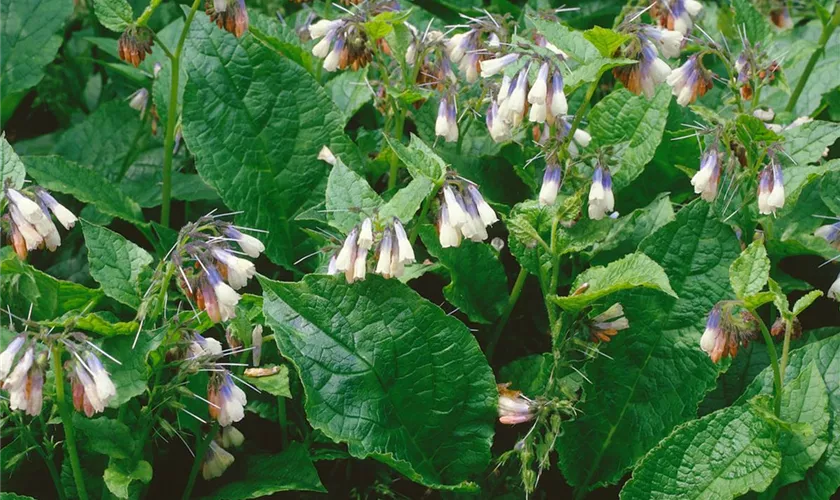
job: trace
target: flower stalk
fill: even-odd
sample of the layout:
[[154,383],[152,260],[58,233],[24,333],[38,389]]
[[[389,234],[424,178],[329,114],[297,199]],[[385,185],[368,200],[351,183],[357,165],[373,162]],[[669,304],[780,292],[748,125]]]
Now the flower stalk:
[[823,26],[817,49],[812,54],[786,106],[785,111],[790,112],[794,110],[807,82],[817,63],[824,53],[827,43],[840,23],[840,6],[835,6],[834,12],[828,23]]
[[60,346],[53,346],[52,351],[53,369],[55,377],[56,399],[58,405],[63,427],[65,432],[65,442],[78,495],[81,500],[87,500],[88,498],[81,466],[77,451],[74,428],[72,422],[73,413],[68,406],[65,395],[64,374],[61,360],[62,350]]
[[[777,353],[772,337],[764,322],[754,309],[747,309],[756,319],[761,331],[768,350],[768,355],[770,360],[774,378],[774,414],[778,417],[780,416],[781,408],[782,382],[781,370]],[[786,338],[790,337],[788,331],[786,331]],[[789,346],[789,339],[785,341]]]

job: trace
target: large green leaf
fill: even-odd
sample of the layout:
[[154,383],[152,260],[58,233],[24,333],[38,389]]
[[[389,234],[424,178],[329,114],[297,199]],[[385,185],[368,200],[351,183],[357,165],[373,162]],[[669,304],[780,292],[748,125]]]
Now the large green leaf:
[[561,297],[553,297],[553,301],[565,310],[578,311],[604,297],[622,290],[639,287],[647,288],[661,291],[673,297],[678,298],[669,283],[668,277],[662,267],[645,254],[635,253],[602,267],[589,268],[578,276],[571,287],[573,291],[586,284],[586,290],[580,294]]
[[130,498],[130,488],[134,481],[139,481],[143,483],[149,483],[153,475],[153,470],[151,464],[141,459],[135,463],[129,460],[111,460],[108,467],[104,472],[103,476],[104,484],[113,495],[121,499],[126,499]]
[[579,406],[581,417],[564,423],[557,447],[563,472],[569,482],[581,489],[618,481],[627,469],[679,424],[695,417],[698,403],[715,384],[717,369],[698,346],[708,312],[718,300],[730,296],[727,283],[729,265],[741,252],[733,231],[715,219],[707,202],[695,201],[678,212],[674,221],[664,226],[641,243],[640,250],[664,269],[679,300],[656,291],[640,290],[618,295],[631,327],[621,332],[609,343],[599,348],[610,357],[599,356],[586,365],[586,375],[597,384],[585,386],[586,398]]
[[620,190],[641,174],[646,164],[652,160],[663,135],[668,116],[669,103],[671,99],[671,88],[666,85],[661,85],[652,99],[648,99],[643,95],[636,96],[624,88],[612,92],[594,106],[590,113],[588,131],[593,137],[591,148],[602,148],[610,145],[617,163],[608,165],[612,172],[615,189]]
[[333,440],[347,442],[350,454],[359,458],[370,457],[390,465],[413,480],[434,488],[473,488],[469,480],[489,463],[497,394],[492,373],[474,338],[464,325],[398,281],[373,276],[352,285],[334,277],[309,275],[297,283],[282,283],[260,278],[264,294],[264,314],[275,335],[279,349],[295,364],[306,394],[305,408],[309,422]]
[[345,123],[350,120],[357,111],[374,97],[371,88],[367,80],[368,76],[368,67],[355,71],[345,71],[341,73],[326,84],[325,88],[330,95],[337,108],[342,111]]
[[416,178],[420,176],[424,176],[437,184],[442,181],[446,171],[446,164],[440,157],[419,138],[412,134],[409,146],[406,146],[396,140],[385,137],[389,145],[393,150],[401,161],[405,164],[412,177]]
[[73,4],[64,0],[1,0],[0,5],[0,17],[2,24],[0,31],[0,98],[4,100],[8,95],[26,90],[38,84],[44,76],[44,67],[53,60],[64,39],[58,32],[73,9]]
[[406,224],[411,220],[424,201],[431,193],[434,188],[432,181],[425,177],[421,176],[413,179],[409,184],[402,188],[386,203],[381,208],[379,213],[382,218],[396,217]]
[[347,163],[360,162],[356,149],[343,133],[344,119],[327,94],[304,69],[246,35],[238,39],[209,22],[206,16],[199,13],[190,28],[185,59],[189,78],[184,94],[183,119],[185,140],[196,157],[198,172],[209,185],[217,190],[228,208],[245,211],[237,219],[242,225],[269,230],[265,240],[267,256],[280,265],[291,267],[296,255],[294,245],[305,237],[293,220],[296,213],[322,202],[329,165],[316,158],[324,144]]
[[245,376],[244,379],[259,389],[275,396],[280,396],[288,398],[292,397],[290,390],[289,369],[287,365],[279,365],[278,372],[272,375],[260,377],[253,377]]
[[[11,181],[10,187],[17,188],[22,188],[26,174],[25,168],[19,157],[3,135],[0,138],[0,175],[0,186],[4,186],[7,179]],[[0,201],[5,197],[5,191],[0,190]]]
[[150,265],[154,259],[146,251],[117,233],[97,225],[91,224],[83,220],[82,227],[88,252],[88,258],[91,276],[100,283],[105,294],[124,304],[137,309],[140,304],[142,296],[148,285],[147,281],[151,274]]
[[245,463],[241,467],[237,461],[225,475],[226,483],[209,495],[203,500],[240,500],[264,497],[283,491],[309,491],[327,493],[308,454],[305,446],[295,442],[281,453],[266,455],[247,455],[242,457]]
[[[786,498],[831,498],[840,487],[840,420],[840,343],[840,335],[834,335],[826,339],[809,344],[799,349],[791,351],[786,371],[784,384],[787,389],[801,373],[805,373],[808,367],[813,363],[817,371],[821,376],[827,390],[830,416],[830,425],[828,431],[828,446],[817,462],[805,472],[804,480],[784,487],[781,491],[779,497]],[[745,400],[757,393],[772,393],[772,372],[769,367],[758,375],[742,396],[741,400]]]
[[94,204],[97,209],[106,214],[117,217],[136,224],[144,224],[144,217],[138,204],[126,196],[118,187],[113,185],[98,173],[59,156],[26,156],[27,171],[40,185],[47,189],[72,195],[82,202]]
[[782,133],[785,140],[784,145],[784,150],[797,164],[806,165],[820,160],[828,147],[833,145],[840,135],[840,124],[826,121],[815,120],[787,130]]
[[370,186],[364,177],[348,168],[341,160],[337,159],[327,181],[326,198],[327,215],[329,223],[344,233],[348,233],[366,217],[373,217],[374,213],[383,203],[382,199]]
[[117,32],[122,32],[133,20],[133,13],[131,5],[125,0],[94,0],[93,5],[95,13],[100,23],[109,30]]
[[431,225],[424,225],[420,232],[421,238],[429,253],[445,267],[449,273],[451,281],[443,290],[446,299],[469,317],[470,321],[481,323],[490,323],[500,317],[504,310],[508,301],[507,278],[503,266],[496,254],[490,246],[481,242],[463,241],[459,247],[442,248],[439,242],[437,231]]
[[110,407],[117,408],[131,399],[144,393],[147,387],[150,371],[147,362],[148,354],[159,346],[163,339],[166,331],[166,327],[155,330],[141,330],[135,346],[133,336],[125,336],[111,337],[102,341],[101,348],[122,363],[120,364],[115,363],[111,360],[103,357],[102,362],[109,373],[117,390],[116,396],[109,403]]
[[743,299],[745,297],[756,294],[763,289],[769,279],[770,265],[770,261],[767,255],[766,249],[761,241],[755,241],[748,246],[731,265],[729,275],[730,283],[734,292],[736,297]]
[[636,468],[631,479],[622,489],[620,498],[624,500],[639,499],[723,499],[734,498],[750,491],[762,491],[766,489],[780,469],[781,457],[776,442],[776,429],[751,404],[724,409],[688,423],[678,428],[647,455]]
[[130,428],[125,424],[117,420],[105,417],[87,418],[82,414],[74,413],[72,425],[82,436],[81,443],[84,448],[89,451],[106,455],[113,458],[124,459],[128,458],[134,453],[134,441]]

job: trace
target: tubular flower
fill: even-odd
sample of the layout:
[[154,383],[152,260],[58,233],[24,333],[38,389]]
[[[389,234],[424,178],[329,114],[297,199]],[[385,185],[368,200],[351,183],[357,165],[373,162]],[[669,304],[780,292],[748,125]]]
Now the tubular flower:
[[189,352],[191,357],[210,356],[217,356],[221,355],[223,349],[221,343],[217,340],[213,338],[207,338],[197,333],[193,333],[193,338],[189,346]]
[[124,61],[131,64],[136,68],[144,60],[147,54],[151,54],[154,43],[154,34],[148,27],[131,25],[125,29],[118,41],[118,56]]
[[696,0],[658,0],[653,9],[652,14],[658,21],[660,25],[670,30],[674,30],[686,36],[692,30],[695,20],[702,10],[702,4]]
[[74,372],[71,378],[71,384],[73,395],[74,406],[77,411],[82,411],[89,417],[96,413],[104,411],[106,402],[100,399],[98,390],[94,380],[83,365],[76,363]]
[[453,98],[449,97],[445,97],[440,100],[438,113],[435,125],[435,136],[444,137],[446,142],[457,142],[459,134],[455,104]]
[[[585,148],[591,143],[591,135],[587,132],[579,128],[575,130],[575,131],[568,145],[568,149],[570,156],[575,157],[579,154],[579,147]],[[557,137],[559,140],[563,140],[571,130],[572,124],[563,117],[560,117],[557,126]]]
[[53,252],[61,243],[61,239],[57,229],[51,218],[51,212],[56,215],[62,225],[66,227],[73,227],[76,220],[74,215],[45,191],[40,188],[34,188],[35,200],[22,192],[6,186],[5,193],[8,200],[8,216],[11,228],[10,235],[15,251],[22,259],[26,257],[29,251],[44,247]]
[[651,41],[652,39],[662,55],[667,58],[677,58],[680,56],[681,48],[684,38],[683,33],[667,29],[650,26],[644,29],[644,33]]
[[213,248],[212,254],[224,268],[226,276],[231,288],[237,290],[245,286],[248,280],[254,276],[256,272],[254,264],[246,259],[240,258],[234,255],[228,249]]
[[247,402],[245,392],[235,384],[229,372],[226,371],[222,372],[214,372],[208,384],[208,400],[210,401],[209,410],[210,416],[218,421],[221,426],[225,427],[244,418],[244,407]]
[[[814,236],[824,239],[828,243],[836,248],[840,246],[840,222],[834,222],[836,223],[821,226],[814,231]],[[0,374],[2,374],[2,356],[0,356]]]
[[542,184],[539,195],[539,202],[541,206],[551,206],[555,203],[561,180],[562,173],[560,165],[554,162],[547,162]]
[[237,242],[242,250],[244,252],[252,258],[257,258],[261,253],[265,251],[265,246],[260,240],[252,236],[240,232],[239,230],[232,226],[228,226],[223,231],[226,237]]
[[3,384],[3,389],[9,392],[10,410],[22,410],[30,416],[36,416],[40,414],[43,402],[44,369],[45,357],[41,356],[37,360],[34,351],[34,347],[29,347]]
[[263,326],[259,324],[253,328],[252,333],[252,361],[254,366],[259,366],[261,360],[263,337]]
[[488,78],[496,75],[502,71],[508,66],[518,60],[520,54],[513,53],[491,59],[487,59],[480,62],[481,73],[481,77]]
[[692,177],[691,182],[694,188],[696,194],[700,194],[702,199],[709,202],[713,201],[716,196],[721,170],[721,165],[720,156],[715,145],[706,150],[701,160],[700,170]]
[[781,7],[771,10],[770,14],[770,18],[773,24],[777,27],[781,29],[789,29],[793,27],[793,22],[789,11],[786,5]]
[[220,432],[221,444],[222,448],[238,448],[244,443],[245,437],[241,432],[232,425],[221,428]]
[[25,335],[19,335],[11,341],[0,355],[0,381],[5,380],[11,371],[14,365],[14,360],[17,354],[23,346],[25,342]]
[[149,90],[145,88],[141,88],[132,93],[128,98],[130,108],[140,111],[141,120],[144,116],[149,100]]
[[96,389],[98,398],[103,404],[107,404],[116,394],[116,388],[111,379],[109,374],[106,370],[97,356],[91,352],[87,352],[85,356],[85,364],[93,380],[94,385]]
[[445,182],[438,223],[439,237],[443,248],[460,246],[461,236],[476,241],[484,241],[488,236],[486,228],[498,221],[498,217],[480,193],[475,185],[465,179],[455,179]]
[[827,297],[836,301],[840,301],[840,274],[837,278],[831,285],[826,294]]
[[526,422],[534,419],[536,415],[537,406],[536,402],[526,397],[519,391],[511,390],[507,387],[511,384],[497,384],[497,389],[499,393],[498,408],[499,421],[503,424],[513,425]]
[[612,336],[616,335],[620,331],[629,328],[629,322],[624,315],[623,307],[618,302],[606,310],[593,318],[590,324],[590,336],[593,342],[601,341],[605,342],[609,342]]
[[756,318],[736,301],[722,301],[715,305],[709,314],[705,330],[700,340],[700,348],[708,354],[713,362],[717,363],[722,358],[727,356],[735,357],[739,344],[745,346],[756,337],[758,330],[758,324]]
[[689,58],[684,64],[672,72],[667,78],[667,82],[672,88],[673,95],[677,97],[678,104],[685,106],[693,102],[699,97],[704,95],[713,85],[710,72],[703,67],[698,56],[694,55]]
[[784,207],[785,195],[782,170],[778,162],[773,159],[770,164],[764,167],[759,175],[758,199],[759,213],[763,215],[775,214],[776,210],[780,209]]
[[372,60],[373,53],[369,45],[369,39],[364,29],[358,23],[343,19],[336,20],[321,20],[309,26],[309,34],[312,40],[322,39],[313,48],[312,52],[316,57],[324,59],[323,68],[329,72],[350,67],[355,70],[365,66]]
[[592,179],[592,183],[589,194],[589,205],[588,212],[590,219],[599,220],[609,213],[613,212],[614,208],[614,196],[612,190],[612,183],[609,169],[598,164],[595,169]]
[[237,37],[241,37],[248,29],[249,23],[249,19],[247,10],[244,0],[206,0],[205,5],[205,12],[211,20],[216,23],[218,27],[227,31]]
[[624,50],[624,56],[633,59],[638,59],[638,63],[613,69],[614,76],[623,83],[627,89],[637,95],[644,93],[648,98],[652,98],[658,85],[666,81],[671,73],[671,69],[663,60],[658,57],[656,47],[645,35],[638,35],[635,41]]
[[235,461],[234,456],[224,449],[213,440],[207,449],[202,466],[202,477],[206,480],[214,479],[221,476],[230,466]]
[[199,301],[199,307],[205,310],[210,318],[213,322],[227,321],[236,316],[236,307],[241,297],[233,288],[223,281],[218,273],[213,267],[209,267],[205,271],[200,290],[202,301]]

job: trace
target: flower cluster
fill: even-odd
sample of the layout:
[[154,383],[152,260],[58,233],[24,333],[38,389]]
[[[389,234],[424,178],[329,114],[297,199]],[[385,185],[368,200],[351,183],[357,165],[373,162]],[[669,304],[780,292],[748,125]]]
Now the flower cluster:
[[637,63],[613,69],[614,76],[630,91],[638,95],[643,93],[649,98],[653,97],[657,85],[666,81],[671,73],[671,68],[658,56],[657,45],[664,54],[679,56],[679,46],[682,41],[682,36],[677,32],[663,30],[652,27],[645,27],[633,30],[633,37],[629,43],[621,49],[621,55],[626,58],[637,60]]
[[696,0],[656,0],[651,10],[651,13],[661,27],[676,31],[684,35],[689,34],[693,28],[696,19],[702,10],[702,4]]
[[599,161],[594,170],[588,200],[589,201],[588,212],[590,219],[597,220],[603,219],[606,215],[612,213],[614,209],[614,195],[612,191],[612,180],[609,168],[602,166]]
[[369,218],[365,218],[361,225],[353,228],[345,239],[341,248],[330,260],[328,274],[333,275],[343,272],[348,283],[364,279],[367,272],[368,253],[377,241],[375,256],[376,263],[374,272],[386,278],[403,276],[405,265],[415,262],[415,254],[401,221],[395,217],[388,222],[382,225],[381,229],[374,231],[374,222]]
[[727,356],[735,357],[739,345],[745,346],[756,337],[759,329],[758,320],[737,301],[721,301],[713,307],[709,314],[705,330],[700,340],[701,349],[708,354],[713,362],[717,363],[722,358]]
[[734,68],[737,73],[736,80],[742,100],[750,100],[753,96],[755,84],[761,85],[763,83],[771,82],[775,80],[775,75],[779,68],[778,62],[770,59],[767,53],[761,49],[758,44],[753,45],[749,41],[745,33],[741,32],[741,40],[743,48],[734,64]]
[[154,43],[154,33],[148,27],[142,26],[131,25],[123,32],[118,41],[118,52],[120,59],[137,67],[145,58],[147,54],[151,54]]
[[[245,255],[256,259],[266,248],[257,238],[241,232],[249,229],[236,226],[221,220],[216,216],[205,216],[181,229],[177,243],[170,253],[170,259],[180,272],[178,282],[182,291],[190,300],[194,300],[199,310],[204,310],[213,322],[228,321],[236,315],[236,307],[241,297],[236,291],[246,285],[249,279],[255,275],[255,267],[252,262],[237,255]],[[233,248],[230,243],[236,243],[240,250]]]
[[479,192],[477,185],[465,179],[458,177],[450,177],[445,182],[441,191],[437,225],[439,233],[440,244],[444,248],[459,246],[463,237],[475,241],[482,241],[487,239],[488,235],[486,228],[498,221],[498,217]]
[[713,86],[711,72],[704,67],[699,54],[694,54],[683,65],[670,73],[666,79],[667,83],[671,86],[673,95],[677,97],[678,104],[685,106],[692,103],[699,97],[703,96]]
[[721,155],[718,149],[717,142],[706,149],[701,159],[700,168],[696,174],[692,177],[691,182],[694,188],[696,194],[700,194],[702,199],[709,202],[713,201],[716,197],[721,171]]
[[829,244],[838,249],[840,249],[840,222],[834,222],[834,223],[821,226],[814,231],[814,236],[824,239]]
[[[27,415],[36,416],[40,414],[43,402],[43,385],[45,376],[46,358],[46,353],[42,351],[36,354],[37,343],[31,342],[26,347],[27,341],[26,335],[19,335],[12,340],[0,356],[0,380],[2,380],[2,388],[9,393],[10,409],[15,410],[23,410]],[[23,355],[17,356],[23,349]]]
[[589,329],[590,337],[593,342],[609,342],[612,336],[615,336],[619,331],[627,329],[630,325],[628,320],[624,315],[624,311],[621,303],[616,303],[603,312],[595,316],[589,323]]
[[248,29],[249,23],[249,18],[246,6],[244,0],[205,0],[205,12],[211,21],[215,22],[219,28],[223,29],[233,34],[237,37],[241,37]]
[[782,170],[780,165],[775,156],[771,156],[771,162],[763,168],[759,174],[758,192],[757,196],[758,200],[759,213],[763,215],[775,214],[776,210],[783,208],[785,200],[785,195]]
[[77,220],[76,216],[42,188],[36,187],[25,190],[17,190],[12,188],[7,184],[4,190],[8,201],[7,214],[3,216],[3,221],[9,224],[8,234],[15,252],[22,259],[26,259],[29,251],[45,247],[50,251],[55,251],[57,247],[61,245],[61,238],[52,219],[53,214],[61,225],[68,230],[72,228]]

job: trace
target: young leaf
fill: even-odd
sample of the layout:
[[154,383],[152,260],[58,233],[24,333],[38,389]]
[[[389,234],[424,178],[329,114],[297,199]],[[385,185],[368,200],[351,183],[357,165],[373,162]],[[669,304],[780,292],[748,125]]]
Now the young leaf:
[[407,186],[402,188],[380,209],[379,214],[381,218],[396,217],[405,225],[411,220],[426,198],[432,191],[435,185],[427,178],[422,176],[414,178]]
[[125,0],[94,0],[93,6],[95,14],[102,25],[111,31],[120,32],[124,31],[127,26],[133,22],[133,13],[131,5]]
[[431,225],[424,225],[421,229],[420,234],[423,242],[430,254],[437,259],[448,271],[452,280],[444,289],[444,295],[449,302],[462,311],[474,322],[488,324],[500,317],[508,301],[508,286],[504,268],[496,255],[489,245],[479,242],[463,241],[460,246],[445,249],[440,246],[436,230]]
[[389,465],[413,480],[430,487],[454,489],[474,488],[468,478],[486,466],[490,459],[490,445],[493,434],[497,393],[492,373],[474,338],[463,324],[397,281],[371,276],[361,282],[347,284],[333,277],[311,275],[296,283],[280,283],[260,277],[264,295],[264,314],[282,352],[295,365],[304,388],[306,413],[310,424],[334,440],[348,443],[350,453],[357,458],[371,457]]
[[756,413],[750,404],[726,408],[678,428],[647,455],[634,470],[633,476],[625,485],[619,497],[623,500],[663,498],[700,499],[707,498],[734,498],[750,491],[762,491],[766,489],[780,469],[781,457],[776,442],[776,429],[760,415]]
[[[3,134],[0,137],[0,163],[0,187],[4,186],[7,179],[11,181],[10,187],[17,189],[22,188],[26,174],[25,167],[16,153]],[[0,202],[5,196],[5,191],[0,188]]]
[[793,307],[792,312],[793,316],[798,316],[814,302],[818,298],[823,295],[823,292],[819,290],[813,290],[808,293],[797,300]]
[[151,481],[153,474],[152,465],[142,459],[132,466],[128,466],[124,461],[111,460],[110,464],[104,473],[103,477],[105,485],[112,494],[118,498],[123,499],[129,499],[129,488],[134,481],[139,481],[147,485]]
[[420,139],[416,136],[412,134],[409,146],[405,146],[398,141],[390,138],[386,134],[385,138],[388,144],[406,166],[412,177],[424,176],[435,183],[439,183],[443,180],[446,170],[446,165],[442,159]]
[[639,249],[664,269],[679,300],[660,292],[643,289],[616,298],[622,305],[631,326],[599,349],[610,357],[598,356],[586,365],[586,376],[598,384],[585,386],[586,400],[578,405],[580,416],[563,424],[563,432],[556,447],[564,475],[571,484],[588,491],[593,485],[617,482],[627,469],[679,424],[696,416],[697,405],[714,385],[718,371],[698,346],[709,311],[717,301],[732,296],[726,285],[730,263],[741,253],[732,229],[717,221],[708,203],[698,199],[678,212],[674,221],[664,226],[643,241]]
[[279,454],[249,455],[243,456],[244,464],[239,465],[238,460],[225,475],[226,483],[207,496],[204,500],[242,500],[270,496],[275,493],[285,491],[307,491],[327,493],[321,482],[304,445],[294,442],[285,450]]
[[[784,384],[786,388],[813,362],[824,383],[828,394],[830,421],[828,446],[817,462],[805,472],[804,480],[784,487],[779,494],[779,498],[830,498],[840,487],[840,442],[837,438],[840,433],[840,366],[840,336],[835,335],[791,351],[785,374]],[[772,392],[773,375],[769,367],[756,377],[741,397],[742,402],[756,394],[763,393],[768,394]]]
[[265,239],[266,255],[277,264],[290,268],[296,260],[295,245],[305,237],[293,216],[321,202],[330,165],[316,158],[324,144],[347,164],[362,164],[356,148],[343,133],[344,119],[327,94],[302,67],[263,45],[253,37],[245,36],[239,39],[215,26],[202,14],[193,21],[187,40],[185,60],[189,79],[184,92],[183,133],[187,144],[196,157],[196,168],[204,180],[217,191],[229,209],[245,211],[236,219],[239,224],[270,231]]
[[631,38],[631,35],[619,33],[613,30],[596,26],[583,33],[584,38],[590,42],[600,53],[604,57],[610,58],[614,56],[616,51],[620,46]]
[[82,220],[82,227],[85,238],[91,275],[101,286],[106,295],[135,309],[139,307],[142,296],[148,286],[148,279],[151,273],[149,266],[153,261],[152,256],[135,244],[116,233],[100,226],[94,225]]
[[584,292],[563,297],[553,297],[552,300],[565,310],[572,311],[579,311],[589,305],[611,294],[623,290],[640,287],[658,290],[678,299],[669,282],[668,277],[662,267],[644,253],[634,253],[603,267],[596,267],[586,270],[577,277],[571,287],[573,292],[585,284],[589,285]]
[[346,234],[366,217],[371,217],[374,211],[380,207],[383,202],[379,195],[374,191],[363,177],[348,168],[341,160],[337,159],[336,163],[329,175],[326,192],[326,208],[330,224]]
[[770,262],[762,241],[753,241],[731,265],[729,275],[730,283],[735,294],[739,299],[743,299],[748,296],[756,294],[763,289],[769,277],[770,267]]
[[259,389],[259,390],[267,392],[272,395],[290,398],[292,397],[289,386],[289,368],[285,365],[280,365],[277,373],[269,376],[261,377],[254,377],[244,376],[245,380]]

